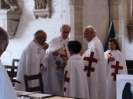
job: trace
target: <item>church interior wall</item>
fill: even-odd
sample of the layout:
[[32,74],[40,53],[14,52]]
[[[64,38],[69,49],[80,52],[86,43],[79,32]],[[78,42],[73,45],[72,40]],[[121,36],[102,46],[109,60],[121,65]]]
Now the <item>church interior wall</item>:
[[84,8],[83,15],[83,25],[86,26],[90,24],[94,26],[96,29],[98,37],[100,38],[104,45],[105,41],[105,38],[106,36],[109,23],[109,11],[108,4],[108,0],[84,0],[84,4],[83,8],[84,6],[83,10]]
[[[33,12],[34,4],[34,0],[18,0],[19,2],[19,4],[23,12],[21,16],[21,17],[17,32],[14,38],[9,40],[11,41],[10,42],[8,46],[7,51],[3,54],[2,58],[2,62],[5,64],[11,64],[13,58],[17,58],[18,60],[21,56],[21,53],[30,42],[33,38],[34,33],[38,30],[41,29],[47,32],[48,36],[47,40],[48,42],[53,38],[56,36],[58,36],[60,32],[60,28],[63,23],[67,23],[71,25],[72,27],[71,37],[74,38],[73,31],[74,33],[73,27],[74,27],[71,21],[72,21],[72,11],[72,7],[70,4],[70,0],[53,0],[52,7],[53,5],[53,10],[52,17],[50,18],[43,18],[35,19]],[[107,31],[109,23],[109,17],[108,0],[84,0],[83,9],[83,27],[84,27],[90,24],[94,26],[96,28],[97,32],[97,34],[103,43],[104,45],[107,32]],[[127,1],[123,0],[120,1],[122,2],[118,5],[118,9],[119,9],[117,14],[119,15],[118,20],[117,18],[113,21],[118,24],[117,25],[115,24],[117,28],[118,36],[119,40],[121,44],[122,50],[127,60],[133,60],[133,54],[132,56],[133,48],[133,42],[130,42],[128,36],[127,28],[128,18],[127,7],[128,9]]]
[[14,38],[9,40],[11,41],[10,42],[8,46],[7,51],[3,54],[2,58],[2,62],[5,64],[11,64],[13,58],[15,58],[19,59],[21,56],[22,51],[24,50],[26,46],[30,43],[33,38],[33,36],[36,31],[41,29],[47,32],[48,37],[47,40],[48,42],[53,38],[58,35],[59,35],[60,31],[60,28],[63,23],[67,23],[68,24],[70,23],[70,19],[69,0],[53,0],[52,2],[53,10],[52,17],[50,18],[43,18],[35,19],[33,12],[34,5],[34,1],[32,0],[17,0],[20,2],[18,2],[20,6],[22,9],[23,13],[22,13],[20,21],[17,32]]

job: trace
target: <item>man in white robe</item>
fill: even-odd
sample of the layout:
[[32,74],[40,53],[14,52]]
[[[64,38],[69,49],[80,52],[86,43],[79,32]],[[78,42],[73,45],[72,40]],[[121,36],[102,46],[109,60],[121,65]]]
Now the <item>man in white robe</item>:
[[68,44],[68,48],[70,52],[70,57],[65,68],[64,77],[64,95],[66,96],[85,99],[90,99],[89,96],[89,90],[87,78],[86,73],[84,71],[84,63],[82,57],[80,56],[81,46],[80,42],[76,41],[70,41]]
[[[4,67],[1,63],[1,60],[0,62],[0,90],[1,88],[0,93],[0,99],[17,99],[17,96],[11,82],[9,77]],[[5,29],[4,31],[1,27],[0,30],[0,58],[1,56],[6,49],[7,46],[9,41],[8,40],[8,36],[6,32],[5,33]]]
[[63,95],[63,87],[64,73],[64,69],[67,58],[68,58],[67,45],[69,39],[68,38],[69,34],[71,29],[69,25],[65,24],[61,27],[61,34],[60,36],[53,39],[49,44],[50,45],[49,49],[49,53],[47,58],[48,62],[48,93],[58,95]]
[[[24,75],[34,75],[39,74],[42,70],[42,73],[46,73],[46,71],[43,71],[42,68],[45,70],[46,70],[46,67],[47,69],[45,62],[46,64],[45,60],[46,54],[45,56],[46,52],[45,49],[43,47],[46,40],[47,36],[45,32],[41,30],[40,30],[36,32],[33,40],[27,47],[22,54],[19,65],[18,66],[17,76],[17,80],[21,82],[22,83],[18,84],[15,85],[17,90],[21,90],[24,91],[25,89],[24,79]],[[38,83],[37,83],[34,81],[33,83],[32,81],[30,85],[33,86],[38,85]],[[43,78],[46,79],[46,76],[45,74],[41,74],[44,76]]]
[[[116,99],[116,75],[119,74],[127,74],[127,72],[126,61],[124,57],[120,51],[118,46],[118,42],[114,39],[110,39],[108,44],[109,48],[105,53],[105,58],[107,62],[107,75],[108,81],[107,79],[108,84],[107,91],[108,99]],[[112,75],[113,73],[117,73],[113,75]],[[118,66],[117,64],[118,62]],[[118,71],[117,69],[118,67]]]
[[60,30],[61,31],[61,35],[57,37],[56,37],[50,41],[49,46],[49,51],[52,52],[56,51],[58,48],[66,48],[67,50],[67,44],[69,40],[69,34],[71,30],[71,27],[69,25],[65,24],[63,25],[62,26]]
[[103,47],[101,42],[97,36],[96,37],[96,32],[94,28],[95,27],[89,26],[87,26],[84,31],[84,37],[88,42],[88,49],[84,52],[83,56],[82,56],[85,61],[85,65],[84,70],[85,71],[87,76],[88,76],[88,80],[90,95],[90,99],[106,99],[106,67],[104,55]]

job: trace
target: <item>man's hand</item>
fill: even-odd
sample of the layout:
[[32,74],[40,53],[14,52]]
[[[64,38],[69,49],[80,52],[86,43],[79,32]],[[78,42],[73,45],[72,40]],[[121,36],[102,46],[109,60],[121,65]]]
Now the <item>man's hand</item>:
[[42,46],[44,50],[48,49],[49,45],[45,42]]
[[63,48],[59,50],[60,58],[61,56],[63,60],[66,61],[68,60],[67,52],[65,48]]
[[108,60],[111,62],[116,60],[112,57],[109,57]]
[[115,60],[115,59],[110,52],[108,55],[108,62],[116,61]]

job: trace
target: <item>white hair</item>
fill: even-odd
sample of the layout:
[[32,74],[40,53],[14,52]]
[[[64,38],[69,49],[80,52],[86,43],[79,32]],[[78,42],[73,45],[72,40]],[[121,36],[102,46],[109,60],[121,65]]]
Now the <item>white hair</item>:
[[96,31],[96,30],[94,26],[90,25],[89,25],[84,28],[86,29],[90,29],[94,31],[95,33]]

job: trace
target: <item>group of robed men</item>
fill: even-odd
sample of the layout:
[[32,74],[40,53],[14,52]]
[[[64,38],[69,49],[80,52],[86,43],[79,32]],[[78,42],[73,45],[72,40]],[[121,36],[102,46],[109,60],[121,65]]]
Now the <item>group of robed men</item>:
[[[24,77],[24,75],[32,75],[37,74],[41,72],[43,80],[44,88],[44,93],[48,93],[50,94],[57,95],[87,99],[116,99],[116,75],[119,74],[127,74],[127,70],[125,62],[125,60],[119,49],[116,49],[117,45],[114,41],[110,41],[110,48],[104,54],[103,46],[101,42],[98,37],[97,37],[95,28],[93,26],[89,26],[85,27],[83,35],[84,35],[84,39],[88,42],[88,46],[87,50],[81,53],[82,47],[81,43],[80,42],[75,40],[69,41],[69,34],[71,30],[71,27],[67,24],[65,24],[60,28],[61,34],[59,37],[54,38],[49,44],[46,43],[47,35],[43,30],[40,30],[35,33],[33,41],[31,42],[23,52],[18,66],[17,79],[17,80],[22,83],[16,83],[15,87],[17,91],[18,90],[25,90]],[[33,81],[35,82],[30,82],[30,85],[33,86],[37,85],[38,82]],[[47,48],[49,50],[46,52]]]

